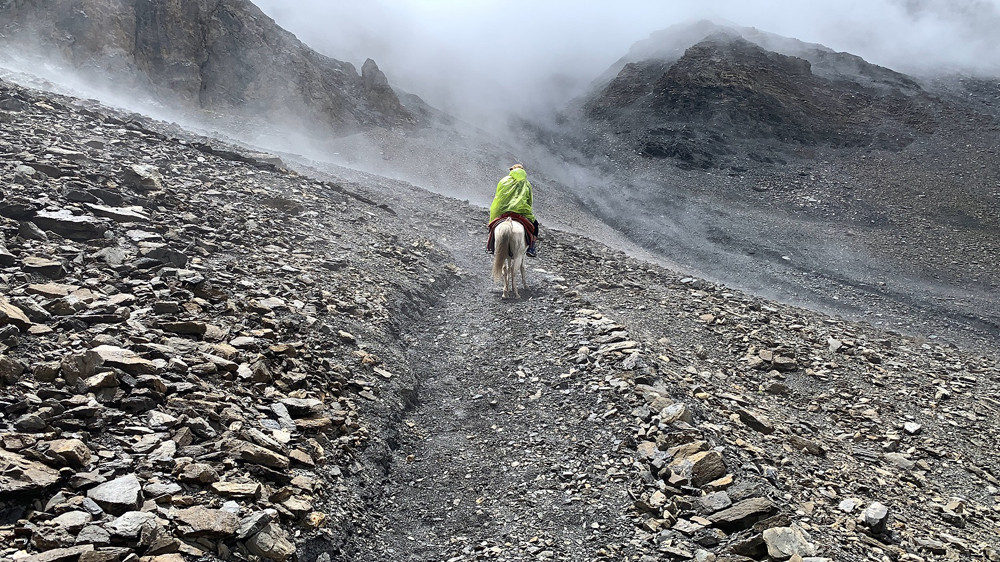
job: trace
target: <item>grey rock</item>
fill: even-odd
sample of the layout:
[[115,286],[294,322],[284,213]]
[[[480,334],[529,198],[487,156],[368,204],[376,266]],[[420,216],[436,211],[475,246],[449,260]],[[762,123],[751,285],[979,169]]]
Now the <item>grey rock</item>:
[[159,191],[163,189],[161,172],[154,166],[142,164],[134,164],[125,167],[120,175],[123,184],[141,191]]
[[846,513],[851,513],[857,508],[859,504],[858,500],[852,498],[848,498],[841,501],[838,505],[838,509]]
[[141,255],[148,258],[156,260],[160,262],[182,268],[188,264],[189,257],[181,252],[172,249],[163,244],[158,246],[142,250]]
[[105,371],[94,375],[82,381],[82,386],[87,392],[96,393],[103,389],[112,388],[118,388],[119,384],[118,378],[114,371]]
[[66,276],[66,270],[62,262],[44,257],[34,256],[29,256],[22,259],[22,268],[28,273],[40,275],[50,279],[59,279]]
[[239,520],[232,512],[197,506],[176,511],[176,517],[178,522],[189,527],[190,531],[185,534],[189,536],[204,536],[221,537],[234,535],[239,525]]
[[83,545],[105,546],[111,543],[111,534],[103,527],[96,525],[90,525],[83,528],[77,535],[76,540],[76,544]]
[[26,369],[21,362],[11,358],[6,355],[0,354],[0,382],[7,384],[14,384],[19,380]]
[[111,522],[104,526],[113,536],[135,539],[139,537],[143,527],[156,525],[156,517],[153,513],[138,511],[128,511],[123,514]]
[[42,323],[48,322],[51,319],[52,315],[40,305],[30,298],[20,297],[14,297],[10,301],[21,310],[28,318],[31,322]]
[[77,533],[89,524],[93,520],[93,516],[89,513],[84,511],[71,511],[62,514],[51,520],[51,523],[62,527],[73,533]]
[[862,516],[862,521],[864,525],[870,529],[872,533],[878,535],[885,532],[890,517],[888,507],[878,502],[873,502],[866,509]]
[[10,325],[14,325],[22,331],[27,331],[32,324],[22,310],[8,301],[6,297],[0,295],[0,326]]
[[19,559],[19,562],[72,562],[78,560],[84,554],[94,551],[94,544],[79,544],[75,546],[63,548],[58,548],[25,557]]
[[136,207],[132,208],[114,207],[91,203],[84,205],[96,215],[102,217],[109,218],[117,222],[125,223],[142,222],[148,222],[149,216],[142,211],[141,208]]
[[107,512],[117,515],[137,509],[141,503],[142,495],[141,483],[135,475],[130,473],[100,485],[88,491],[87,496],[93,500]]
[[802,451],[808,454],[818,456],[824,456],[826,453],[826,449],[819,443],[802,437],[798,435],[793,434],[788,436],[788,444],[797,450]]
[[74,538],[67,529],[59,526],[37,526],[33,531],[30,543],[38,550],[48,550],[57,548],[70,546],[74,544]]
[[291,416],[296,418],[301,417],[308,417],[322,413],[324,409],[324,403],[320,400],[314,399],[292,398],[284,398],[280,403],[286,407],[288,412]]
[[288,457],[272,451],[263,447],[249,443],[243,442],[238,445],[239,454],[241,459],[252,463],[283,470],[288,468],[290,463]]
[[289,539],[287,532],[277,525],[270,523],[259,532],[251,537],[246,543],[250,552],[258,556],[278,562],[284,562],[295,554],[295,546]]
[[793,556],[810,557],[817,554],[817,549],[806,532],[798,526],[790,527],[773,527],[763,531],[763,539],[767,546],[768,554],[773,558],[779,560],[785,560]]
[[730,498],[726,492],[721,491],[708,494],[704,496],[697,498],[695,502],[701,512],[705,514],[715,513],[731,506],[732,502]]
[[4,244],[0,241],[0,267],[9,267],[15,264],[17,260],[16,256],[12,254]]
[[18,236],[26,240],[48,241],[49,239],[48,235],[40,228],[35,224],[29,221],[22,221],[19,223]]
[[15,429],[25,432],[34,433],[42,432],[48,428],[48,423],[43,418],[36,414],[25,414],[15,420],[14,425]]
[[75,240],[89,240],[102,238],[107,229],[104,223],[94,217],[85,215],[74,215],[71,211],[63,209],[56,211],[39,211],[31,220],[40,228],[54,232],[61,236]]
[[736,408],[736,412],[742,422],[752,429],[761,433],[769,434],[774,432],[774,428],[770,421],[761,413],[742,408]]
[[899,453],[885,453],[884,458],[891,463],[901,469],[908,471],[914,468],[916,463],[908,458],[905,454]]
[[726,467],[721,454],[714,451],[702,451],[685,457],[677,458],[668,465],[673,474],[688,481],[692,486],[700,487],[726,474]]
[[155,499],[181,493],[183,489],[179,484],[172,482],[149,482],[142,487],[146,498]]
[[240,519],[236,534],[237,538],[242,540],[260,531],[271,522],[275,518],[272,514],[266,511],[259,511]]
[[185,466],[177,477],[179,481],[187,483],[208,484],[219,480],[219,474],[212,466],[204,463],[192,463]]
[[68,466],[77,468],[81,468],[90,465],[92,458],[92,453],[90,449],[82,440],[76,439],[58,439],[46,443],[48,448],[46,452],[47,457],[55,460],[59,466]]
[[153,450],[150,452],[148,457],[151,462],[162,464],[171,465],[173,464],[175,455],[177,450],[177,444],[172,440],[166,440]]
[[133,375],[144,375],[157,373],[159,369],[153,361],[145,359],[141,357],[133,351],[112,345],[101,345],[91,349],[101,357],[103,364],[117,368]]
[[[37,202],[21,197],[16,197],[0,202],[0,216],[6,217],[18,221],[22,221],[27,220],[34,216],[41,207]],[[32,168],[27,166],[16,166],[14,172],[31,177],[37,175],[36,171]]]
[[707,517],[714,525],[727,532],[740,530],[749,528],[755,523],[775,513],[778,509],[771,501],[765,498],[750,498],[736,503],[730,507]]
[[669,424],[680,421],[690,424],[693,423],[693,417],[686,405],[682,403],[676,403],[665,407],[660,412],[661,422]]

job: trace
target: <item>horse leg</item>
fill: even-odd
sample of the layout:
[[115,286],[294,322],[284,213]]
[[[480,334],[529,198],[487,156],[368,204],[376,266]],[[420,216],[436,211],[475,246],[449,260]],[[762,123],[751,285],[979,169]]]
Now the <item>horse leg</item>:
[[509,268],[505,262],[503,266],[502,281],[502,298],[504,299],[508,298],[507,270]]
[[517,258],[512,258],[507,262],[508,272],[508,277],[511,291],[516,299],[520,298],[516,283],[516,273],[515,264],[514,260]]
[[509,263],[507,258],[504,258],[502,273],[502,281],[503,285],[502,292],[502,298],[506,299],[509,295],[508,290],[508,281]]
[[510,280],[511,286],[516,298],[521,298],[517,284],[517,274],[519,269],[523,267],[523,257],[517,255],[512,257],[510,263]]
[[519,258],[516,257],[511,259],[510,266],[510,281],[512,290],[516,299],[520,299],[520,296],[516,282],[517,270],[517,262]]

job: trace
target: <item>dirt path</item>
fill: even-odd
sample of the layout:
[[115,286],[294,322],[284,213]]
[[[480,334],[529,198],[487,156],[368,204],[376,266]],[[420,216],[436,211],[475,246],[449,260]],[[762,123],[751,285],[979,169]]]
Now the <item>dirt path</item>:
[[[410,361],[417,374],[416,407],[404,415],[388,474],[379,532],[363,540],[363,560],[424,560],[521,559],[586,560],[622,554],[636,530],[627,517],[626,473],[611,454],[620,444],[621,431],[604,417],[623,397],[612,389],[573,371],[560,356],[573,356],[581,342],[571,323],[577,308],[557,277],[530,267],[547,263],[543,260],[529,262],[529,286],[520,301],[500,299],[499,289],[487,275],[488,260],[477,246],[459,249],[454,257],[465,274],[426,316],[420,331],[410,334]],[[548,253],[561,251],[555,243],[546,245]]]

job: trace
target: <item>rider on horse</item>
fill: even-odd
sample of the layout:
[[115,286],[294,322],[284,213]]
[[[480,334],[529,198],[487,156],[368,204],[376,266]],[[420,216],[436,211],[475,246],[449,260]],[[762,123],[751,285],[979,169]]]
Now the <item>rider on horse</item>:
[[538,233],[538,223],[533,214],[532,207],[533,198],[531,184],[527,179],[526,172],[521,164],[515,164],[509,168],[509,174],[498,182],[494,199],[490,208],[490,225],[491,233],[497,219],[507,215],[516,215],[512,218],[523,217],[524,220],[519,221],[530,227],[530,244],[526,254],[531,257],[536,257],[535,244],[535,239]]

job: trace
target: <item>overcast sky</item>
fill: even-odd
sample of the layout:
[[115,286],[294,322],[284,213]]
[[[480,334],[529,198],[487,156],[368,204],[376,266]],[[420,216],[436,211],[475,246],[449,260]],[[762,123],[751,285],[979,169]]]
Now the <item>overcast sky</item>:
[[520,0],[253,0],[266,13],[317,51],[359,66],[369,57],[377,62],[394,86],[404,87],[442,109],[461,114],[510,111],[535,102],[561,102],[560,97],[590,81],[627,52],[632,44],[669,25],[705,18],[751,27],[857,54],[872,62],[909,73],[926,66],[990,67],[990,73],[1000,73],[1000,0]]

